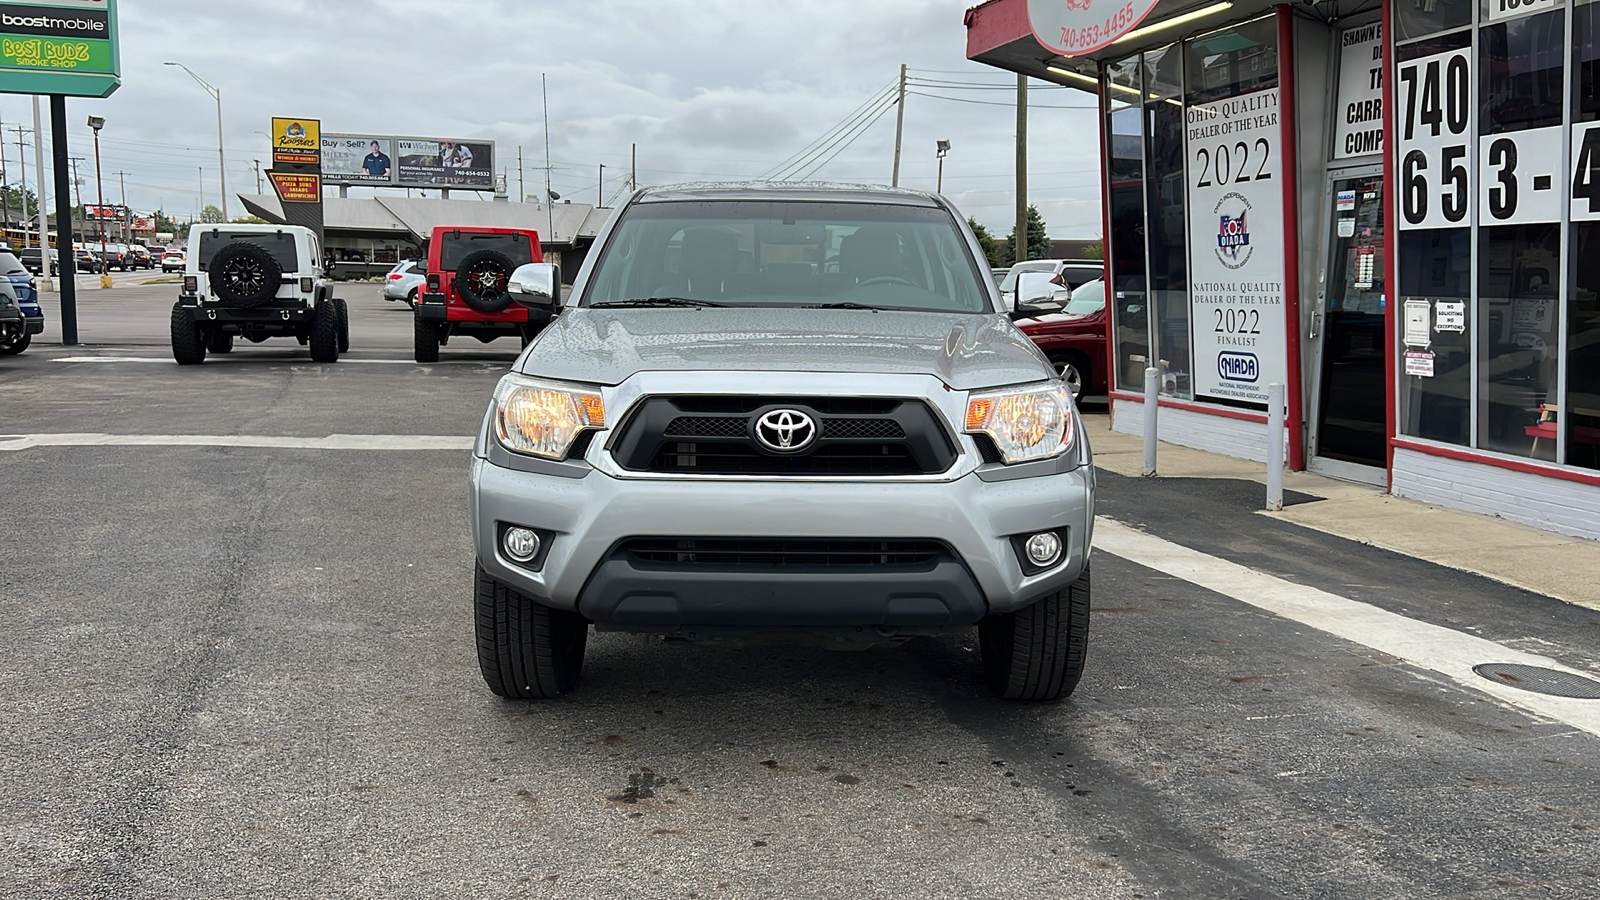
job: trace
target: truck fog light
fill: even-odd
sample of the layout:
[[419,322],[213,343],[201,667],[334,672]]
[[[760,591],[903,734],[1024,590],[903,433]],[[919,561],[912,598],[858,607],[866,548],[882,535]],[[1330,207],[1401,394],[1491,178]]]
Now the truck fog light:
[[1025,545],[1025,551],[1030,561],[1039,566],[1044,567],[1053,565],[1060,560],[1062,552],[1062,542],[1059,536],[1053,532],[1042,532],[1033,535],[1028,538]]
[[541,545],[541,541],[537,533],[528,528],[514,526],[506,529],[502,538],[503,550],[509,558],[520,563],[530,562],[538,555]]

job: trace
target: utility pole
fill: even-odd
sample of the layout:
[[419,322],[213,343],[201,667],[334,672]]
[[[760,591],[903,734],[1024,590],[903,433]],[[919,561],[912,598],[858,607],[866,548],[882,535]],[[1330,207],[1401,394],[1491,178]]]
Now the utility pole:
[[604,203],[603,196],[603,173],[605,166],[604,164],[599,164],[599,178],[597,182],[597,199],[596,208],[602,207]]
[[[6,161],[3,149],[3,141],[0,141],[0,219],[3,223],[5,233],[8,234],[10,225],[9,200],[6,194],[10,188],[5,166]],[[3,131],[3,122],[0,122],[0,131]]]
[[[78,174],[77,162],[86,161],[86,157],[74,156],[69,158],[72,165],[73,181],[73,193],[75,201],[76,215],[83,215],[83,207],[81,197],[81,189],[82,181]],[[68,226],[71,242],[75,242],[78,229],[69,219]],[[58,221],[58,235],[60,230],[60,225]]]
[[252,159],[257,187],[257,194],[263,194],[263,186],[259,159]]
[[120,171],[115,173],[119,179],[122,218],[120,220],[122,227],[122,243],[128,243],[131,238],[131,224],[128,220],[129,213],[126,202],[125,178],[126,172]]
[[[45,191],[46,180],[43,159],[43,145],[40,97],[35,94],[32,99],[34,120],[36,170],[38,171],[37,222],[44,256],[48,256],[49,243]],[[44,266],[39,287],[47,293],[55,289],[48,266]],[[63,257],[60,265],[64,267],[71,264],[70,260]],[[58,257],[60,243],[58,238]]]
[[[17,143],[19,151],[19,162],[21,166],[19,197],[20,216],[23,235],[22,243],[25,248],[28,244],[28,218],[26,204],[26,160],[23,127],[19,124],[13,127],[17,135]],[[49,270],[48,253],[41,254],[41,264],[43,269]]]
[[545,198],[547,214],[547,229],[543,239],[543,243],[553,243],[555,239],[553,224],[553,208],[556,197],[551,189],[550,178],[551,177],[547,81],[545,73],[541,73],[541,89],[543,113],[544,137],[544,165],[546,194]]
[[637,144],[635,141],[631,146],[630,181],[630,189],[634,191],[638,190],[637,173]]
[[518,168],[519,202],[525,202],[526,195],[524,184],[524,173],[522,147],[518,145]]
[[1014,262],[1022,262],[1028,258],[1027,225],[1027,117],[1028,98],[1027,75],[1017,74],[1017,116],[1015,153],[1016,157],[1016,196],[1014,254]]
[[892,187],[899,187],[899,180],[904,120],[904,107],[906,95],[907,64],[902,63],[900,67],[897,106],[896,132],[893,164],[892,181]]

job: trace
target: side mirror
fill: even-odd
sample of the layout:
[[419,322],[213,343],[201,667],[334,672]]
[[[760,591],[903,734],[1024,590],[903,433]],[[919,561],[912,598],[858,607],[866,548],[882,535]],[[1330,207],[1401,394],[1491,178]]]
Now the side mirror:
[[1025,318],[1057,312],[1062,308],[1062,304],[1054,299],[1059,287],[1050,281],[1054,276],[1046,272],[1025,272],[1020,275],[1017,281],[1014,305],[1009,315],[1014,319]]
[[559,267],[549,263],[531,263],[517,267],[508,280],[508,290],[515,300],[526,305],[559,305],[561,301],[560,290],[561,285]]

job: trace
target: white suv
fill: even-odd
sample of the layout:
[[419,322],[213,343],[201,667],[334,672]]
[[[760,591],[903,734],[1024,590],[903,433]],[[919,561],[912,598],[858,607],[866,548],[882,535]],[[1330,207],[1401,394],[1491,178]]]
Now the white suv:
[[335,297],[323,274],[321,249],[314,233],[305,227],[263,224],[194,225],[190,233],[181,293],[172,311],[171,327],[173,356],[180,365],[203,363],[207,353],[230,353],[236,335],[256,343],[275,336],[291,336],[309,347],[314,362],[335,362],[349,347],[347,305]]

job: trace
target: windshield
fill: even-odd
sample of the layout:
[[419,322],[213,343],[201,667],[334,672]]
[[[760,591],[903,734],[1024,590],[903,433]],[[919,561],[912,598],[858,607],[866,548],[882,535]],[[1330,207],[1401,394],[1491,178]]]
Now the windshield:
[[1105,307],[1106,299],[1106,292],[1104,280],[1094,280],[1081,285],[1072,291],[1070,299],[1061,312],[1068,314],[1086,315],[1100,311]]
[[509,257],[515,267],[533,262],[531,243],[526,234],[518,233],[507,234],[459,232],[452,231],[444,233],[440,253],[441,271],[451,271],[458,267],[468,254],[481,250],[495,250]]
[[23,265],[16,255],[9,252],[0,252],[0,275],[24,274],[28,271]]
[[1057,265],[1052,261],[1034,261],[1018,263],[1012,266],[999,286],[1002,291],[1009,292],[1014,290],[1018,276],[1024,272],[1047,272],[1054,273]]
[[[212,258],[225,246],[236,241],[251,243],[262,247],[271,253],[284,272],[297,272],[299,267],[293,234],[281,232],[233,232],[212,230],[201,233],[197,254],[198,267],[200,271],[206,271]],[[107,252],[116,252],[114,246]]]
[[977,268],[954,219],[942,208],[881,204],[797,201],[709,200],[645,203],[631,206],[617,225],[593,273],[583,305],[614,305],[654,298],[673,298],[717,306],[766,307],[831,306],[972,313],[990,311],[982,271]]

